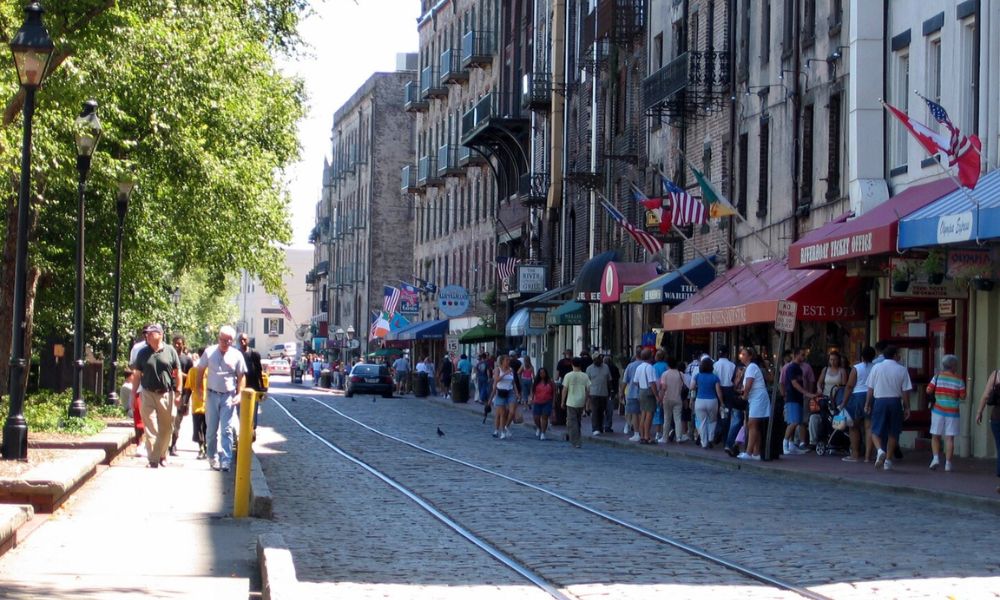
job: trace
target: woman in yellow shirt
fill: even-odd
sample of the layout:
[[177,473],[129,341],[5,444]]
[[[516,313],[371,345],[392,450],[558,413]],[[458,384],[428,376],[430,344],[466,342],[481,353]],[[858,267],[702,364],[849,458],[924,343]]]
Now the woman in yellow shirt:
[[[205,369],[195,368],[188,370],[185,389],[191,390],[191,408],[193,431],[192,439],[199,445],[198,459],[206,459],[206,407],[204,393],[207,374]],[[196,377],[202,377],[201,385],[196,385]],[[204,347],[198,351],[199,357],[204,351]]]

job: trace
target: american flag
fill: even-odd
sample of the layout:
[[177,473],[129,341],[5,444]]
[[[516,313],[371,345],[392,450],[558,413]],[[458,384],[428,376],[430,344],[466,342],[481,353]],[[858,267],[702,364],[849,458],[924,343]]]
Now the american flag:
[[691,224],[702,224],[707,222],[707,211],[703,202],[692,196],[686,191],[670,180],[663,178],[665,190],[671,199],[671,208],[673,224],[679,227]]
[[517,266],[520,262],[519,258],[514,257],[498,256],[496,259],[496,271],[501,281],[507,281],[513,276]]
[[391,317],[395,312],[400,299],[400,291],[398,288],[390,286],[384,286],[384,294],[383,311]]
[[284,317],[290,321],[294,323],[294,319],[289,309],[284,303],[279,300],[280,309]]
[[602,204],[614,220],[639,244],[651,254],[657,254],[661,249],[663,244],[652,235],[639,229],[631,223],[628,220],[621,212],[605,200],[601,200]]
[[963,135],[950,119],[945,109],[938,103],[928,98],[921,96],[927,104],[933,118],[947,129],[949,133],[949,147],[945,150],[950,160],[949,165],[954,166],[960,156],[969,150],[971,146],[969,138]]

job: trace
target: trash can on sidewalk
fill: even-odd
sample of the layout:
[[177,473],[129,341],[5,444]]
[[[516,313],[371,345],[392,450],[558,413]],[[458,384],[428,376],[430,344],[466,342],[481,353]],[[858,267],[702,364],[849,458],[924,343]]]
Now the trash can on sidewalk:
[[427,372],[420,372],[415,374],[414,387],[414,397],[428,397],[429,393],[429,380]]
[[303,370],[296,365],[292,370],[292,383],[297,384],[301,384],[303,381]]
[[327,388],[331,388],[331,375],[329,369],[322,369],[320,374],[319,385],[320,387]]
[[453,403],[467,403],[469,400],[469,375],[463,372],[458,372],[453,376],[451,384],[451,395]]

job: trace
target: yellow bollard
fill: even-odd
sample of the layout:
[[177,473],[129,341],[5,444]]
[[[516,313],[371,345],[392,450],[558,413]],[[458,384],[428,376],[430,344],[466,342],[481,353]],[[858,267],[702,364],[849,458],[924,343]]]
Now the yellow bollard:
[[250,500],[250,478],[253,432],[253,418],[256,411],[256,403],[258,392],[246,387],[242,392],[240,404],[240,422],[236,463],[236,475],[234,505],[234,518],[244,518],[249,516]]

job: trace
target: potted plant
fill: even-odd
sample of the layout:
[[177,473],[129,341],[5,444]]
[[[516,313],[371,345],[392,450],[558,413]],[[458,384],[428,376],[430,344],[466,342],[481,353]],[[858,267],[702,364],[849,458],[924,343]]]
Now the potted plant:
[[909,264],[903,261],[895,261],[891,268],[891,278],[893,291],[898,292],[905,292],[909,287],[912,276],[912,272]]
[[960,284],[970,285],[977,290],[982,291],[991,291],[994,287],[993,271],[990,265],[982,264],[984,265],[973,265],[967,266],[954,275],[954,279],[956,283]]
[[945,274],[945,264],[946,256],[944,251],[935,249],[929,251],[921,266],[922,271],[926,274],[928,282],[933,285],[939,285],[943,282]]

